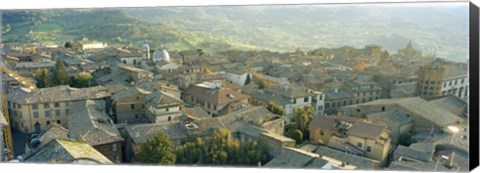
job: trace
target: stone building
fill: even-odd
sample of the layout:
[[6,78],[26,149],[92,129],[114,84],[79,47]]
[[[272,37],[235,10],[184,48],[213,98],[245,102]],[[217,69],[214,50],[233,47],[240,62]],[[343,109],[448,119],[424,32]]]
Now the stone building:
[[69,122],[74,122],[68,124],[69,136],[70,139],[74,139],[78,141],[83,141],[90,145],[106,157],[113,162],[118,163],[122,161],[122,148],[124,141],[113,121],[106,113],[105,106],[106,108],[105,101],[100,101],[86,100],[88,101],[83,101],[72,103],[72,113],[68,117]]
[[106,100],[111,96],[107,89],[102,86],[99,86],[87,88],[73,88],[66,85],[62,85],[60,86],[40,89],[36,91],[30,92],[21,89],[17,89],[7,94],[7,102],[9,114],[11,118],[12,127],[26,133],[40,132],[45,129],[54,122],[62,125],[66,128],[68,124],[67,117],[70,113],[71,115],[70,103],[74,101],[80,101],[89,99],[92,100]]
[[426,66],[420,67],[419,74],[419,79],[417,91],[419,96],[426,99],[432,99],[437,97],[449,95],[453,95],[468,101],[469,95],[469,80],[468,65],[461,63],[456,63],[446,60],[441,59],[437,59]]
[[358,118],[355,118],[343,116],[318,116],[312,120],[309,126],[310,138],[311,142],[315,144],[320,144],[335,148],[346,152],[380,161],[384,165],[392,148],[391,144],[391,140],[389,136],[390,131],[388,131],[386,127],[370,123]]
[[443,130],[451,125],[455,125],[461,123],[465,121],[465,117],[458,116],[441,107],[434,103],[425,100],[419,97],[412,97],[408,98],[388,99],[382,99],[357,105],[353,105],[342,108],[341,113],[344,115],[349,115],[360,118],[366,118],[370,114],[376,113],[387,112],[393,110],[397,110],[411,119],[413,124],[412,125],[411,130],[416,133],[421,132],[438,132]]

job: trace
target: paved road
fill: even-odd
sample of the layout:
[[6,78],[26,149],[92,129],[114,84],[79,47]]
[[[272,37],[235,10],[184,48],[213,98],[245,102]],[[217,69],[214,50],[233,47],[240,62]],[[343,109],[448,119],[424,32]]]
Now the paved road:
[[25,145],[27,141],[29,135],[27,134],[25,134],[17,130],[12,128],[11,130],[12,134],[13,141],[14,151],[15,158],[20,155],[24,154],[25,152]]

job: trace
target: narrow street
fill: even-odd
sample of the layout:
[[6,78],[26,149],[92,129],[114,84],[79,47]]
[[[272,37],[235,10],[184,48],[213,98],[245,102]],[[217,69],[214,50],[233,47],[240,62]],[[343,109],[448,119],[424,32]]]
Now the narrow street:
[[16,157],[25,153],[25,150],[26,142],[28,142],[28,138],[29,134],[25,134],[17,130],[12,128],[11,130],[12,134],[12,137],[14,150],[15,160],[16,158]]

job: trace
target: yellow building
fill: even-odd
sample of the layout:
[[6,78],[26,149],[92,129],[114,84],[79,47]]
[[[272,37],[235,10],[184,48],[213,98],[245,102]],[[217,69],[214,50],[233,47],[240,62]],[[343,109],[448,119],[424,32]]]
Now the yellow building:
[[342,116],[318,116],[312,120],[309,126],[310,134],[310,139],[312,143],[325,145],[329,147],[348,152],[349,153],[369,158],[380,161],[384,166],[391,148],[391,140],[389,137],[390,132],[388,131],[386,127],[373,124],[357,118]]
[[67,85],[63,85],[61,86],[40,89],[36,91],[30,92],[20,89],[15,90],[7,94],[7,103],[12,127],[17,129],[25,133],[41,132],[43,130],[47,129],[48,126],[54,123],[60,124],[65,127],[67,127],[67,115],[71,114],[70,107],[70,103],[74,101],[78,101],[90,99],[96,100],[97,99],[105,99],[111,96],[107,89],[101,86],[80,89],[78,88],[72,88]]

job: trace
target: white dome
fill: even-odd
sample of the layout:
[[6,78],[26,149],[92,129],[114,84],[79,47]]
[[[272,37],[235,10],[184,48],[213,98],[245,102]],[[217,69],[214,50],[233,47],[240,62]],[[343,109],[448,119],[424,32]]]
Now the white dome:
[[153,55],[154,62],[155,61],[159,61],[161,60],[170,61],[170,57],[168,52],[165,50],[161,50],[159,51],[155,51]]

